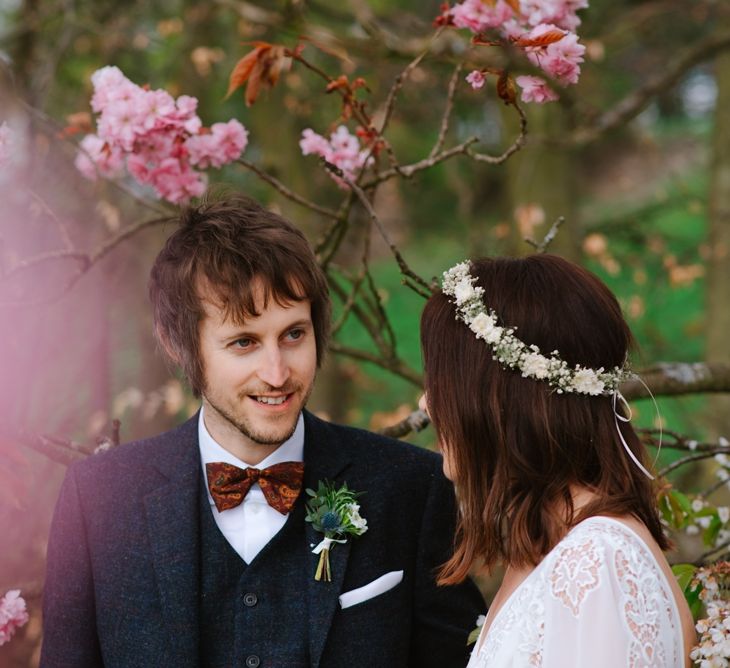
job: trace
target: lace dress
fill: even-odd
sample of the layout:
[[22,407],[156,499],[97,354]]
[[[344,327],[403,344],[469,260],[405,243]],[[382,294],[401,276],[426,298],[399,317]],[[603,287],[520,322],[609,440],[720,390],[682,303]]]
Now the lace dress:
[[482,632],[467,668],[625,668],[684,668],[685,663],[680,615],[667,578],[648,547],[640,537],[624,524],[608,517],[592,517],[575,526],[514,591],[497,613],[486,633]]

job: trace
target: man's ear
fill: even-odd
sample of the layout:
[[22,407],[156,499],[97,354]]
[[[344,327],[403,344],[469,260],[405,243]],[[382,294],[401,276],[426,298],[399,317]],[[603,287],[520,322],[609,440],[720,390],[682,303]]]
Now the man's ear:
[[162,349],[164,353],[168,358],[171,361],[176,365],[180,366],[181,361],[179,355],[170,341],[166,333],[157,325],[155,328],[155,336],[159,345]]

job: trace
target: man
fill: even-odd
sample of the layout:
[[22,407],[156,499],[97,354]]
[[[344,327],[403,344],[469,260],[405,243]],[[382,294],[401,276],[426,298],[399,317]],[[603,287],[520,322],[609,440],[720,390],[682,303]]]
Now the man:
[[[123,445],[70,467],[59,498],[49,542],[41,667],[198,667],[341,668],[462,667],[467,661],[466,636],[484,605],[474,586],[437,587],[434,570],[447,559],[453,538],[454,494],[441,472],[441,459],[433,453],[359,430],[328,424],[304,410],[327,344],[330,306],[326,281],[303,235],[286,221],[242,196],[183,210],[180,227],[171,235],[152,268],[150,288],[157,337],[164,351],[183,371],[202,403],[201,412],[180,427],[151,439]],[[306,519],[306,488],[318,489],[320,482],[361,493],[356,502],[368,528],[360,535],[333,534],[329,554],[331,580],[315,578],[324,534]]]

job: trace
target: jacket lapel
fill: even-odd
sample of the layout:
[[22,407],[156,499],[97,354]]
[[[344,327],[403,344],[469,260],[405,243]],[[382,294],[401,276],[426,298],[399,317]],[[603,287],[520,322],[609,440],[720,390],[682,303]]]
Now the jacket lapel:
[[167,481],[145,497],[144,501],[153,563],[157,579],[162,612],[167,625],[168,636],[165,641],[167,665],[190,668],[198,666],[199,644],[199,530],[198,512],[201,473],[197,433],[197,414],[169,436],[176,440],[169,449],[162,447],[156,466]]
[[[307,576],[308,580],[309,628],[310,662],[313,668],[317,668],[320,662],[329,630],[338,605],[348,561],[352,536],[343,544],[335,544],[330,552],[332,582],[316,581],[314,577],[319,560],[319,555],[313,554],[312,549],[325,537],[320,533],[315,531],[310,523],[306,523]],[[304,449],[305,471],[304,482],[306,487],[316,489],[319,482],[325,480],[343,482],[339,477],[350,463],[340,447],[334,441],[326,424],[305,411],[305,440]]]

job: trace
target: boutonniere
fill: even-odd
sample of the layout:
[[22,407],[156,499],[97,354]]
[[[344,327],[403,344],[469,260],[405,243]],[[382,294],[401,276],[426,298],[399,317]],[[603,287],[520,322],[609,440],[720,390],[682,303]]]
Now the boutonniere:
[[338,489],[333,483],[326,481],[320,481],[317,491],[306,488],[306,492],[311,498],[306,505],[307,514],[305,520],[311,523],[315,530],[325,535],[324,539],[311,551],[320,556],[315,575],[315,580],[331,581],[331,574],[329,558],[329,553],[336,543],[343,544],[347,542],[347,535],[357,536],[362,535],[367,529],[367,520],[360,516],[357,498],[361,494],[348,489],[346,482]]

